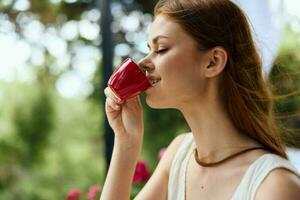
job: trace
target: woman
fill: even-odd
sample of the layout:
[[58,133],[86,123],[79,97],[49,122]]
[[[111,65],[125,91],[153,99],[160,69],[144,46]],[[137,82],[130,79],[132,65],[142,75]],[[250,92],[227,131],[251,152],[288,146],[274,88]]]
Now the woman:
[[[149,181],[135,199],[149,200],[164,199],[176,200],[189,199],[257,199],[299,199],[300,193],[300,180],[295,168],[287,160],[284,145],[279,136],[272,113],[272,103],[269,92],[263,78],[260,59],[254,46],[248,23],[243,13],[235,4],[228,0],[162,0],[155,6],[155,18],[152,25],[149,38],[149,53],[140,63],[140,67],[147,71],[147,75],[153,86],[146,91],[146,102],[150,107],[159,109],[168,108],[173,108],[181,111],[191,129],[191,133],[181,134],[172,141]],[[102,193],[101,199],[129,199],[133,173],[142,147],[143,135],[143,116],[139,96],[125,102],[119,101],[110,89],[106,87],[106,112],[109,122],[115,133],[115,143],[110,167]]]

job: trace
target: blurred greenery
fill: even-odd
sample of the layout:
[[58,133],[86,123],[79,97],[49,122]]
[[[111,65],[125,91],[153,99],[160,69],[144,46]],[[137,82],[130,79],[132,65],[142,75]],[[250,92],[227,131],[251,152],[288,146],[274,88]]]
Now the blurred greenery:
[[277,114],[278,122],[284,125],[283,134],[286,134],[287,143],[291,146],[294,146],[300,148],[300,56],[298,52],[300,48],[300,33],[294,32],[292,29],[291,25],[288,25],[285,32],[285,36],[280,51],[270,75],[269,79],[272,85],[272,90],[275,95],[275,102],[274,109]]
[[103,156],[101,155],[102,149],[101,121],[102,116],[99,105],[86,100],[77,100],[65,99],[57,95],[55,91],[39,92],[36,85],[13,84],[3,83],[0,84],[2,93],[1,98],[1,134],[0,147],[1,153],[0,164],[0,199],[63,199],[71,188],[76,187],[86,191],[88,190],[89,186],[97,184],[104,178]]
[[[90,39],[80,35],[70,40],[65,40],[71,61],[59,71],[55,68],[58,58],[48,49],[44,47],[45,62],[38,67],[29,62],[35,78],[31,82],[13,81],[0,81],[0,199],[11,200],[41,200],[64,199],[71,188],[77,188],[85,194],[91,185],[102,185],[105,175],[103,139],[103,105],[100,88],[102,66],[101,59],[101,50],[96,60],[97,68],[89,81],[93,87],[93,91],[84,98],[64,98],[57,89],[57,83],[67,72],[73,72],[77,68],[72,64],[79,58],[75,51],[81,47],[91,47],[99,48],[101,44],[101,37]],[[276,100],[275,109],[280,116],[289,115],[278,119],[282,123],[292,129],[300,129],[299,111],[300,107],[299,91],[300,87],[299,69],[300,63],[299,51],[300,47],[300,34],[288,25],[282,47],[274,68],[269,78],[273,86],[273,92],[278,95],[294,92],[294,94]],[[87,20],[88,11],[94,10],[99,6],[98,1],[86,0],[69,1],[49,0],[31,0],[29,8],[25,11],[15,9],[14,4],[19,0],[0,0],[0,23],[7,18],[15,25],[15,33],[26,40],[25,28],[23,19],[39,20],[45,26],[45,31],[54,28],[58,33],[67,22]],[[112,1],[117,12],[113,12],[115,21],[114,28],[115,44],[127,44],[131,49],[125,54],[116,54],[115,63],[130,55],[139,58],[144,54],[139,45],[145,38],[153,6],[155,1],[130,0]],[[145,96],[141,95],[145,116],[145,134],[144,145],[141,158],[149,163],[152,172],[158,162],[157,155],[160,149],[167,146],[176,135],[189,130],[181,114],[175,110],[152,110],[145,103]],[[140,16],[140,21],[136,30],[126,30],[120,22],[127,16]],[[294,145],[300,148],[299,131],[293,131]],[[140,190],[138,185],[133,192]],[[98,22],[90,20],[93,25]],[[42,45],[34,43],[33,46]]]

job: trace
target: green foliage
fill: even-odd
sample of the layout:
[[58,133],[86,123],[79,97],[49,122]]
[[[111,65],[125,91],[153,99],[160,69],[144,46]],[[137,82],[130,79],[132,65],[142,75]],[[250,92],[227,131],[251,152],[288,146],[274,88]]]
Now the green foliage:
[[[104,180],[105,172],[102,124],[104,114],[101,99],[103,87],[100,83],[102,79],[102,64],[100,63],[93,80],[94,92],[88,99],[81,100],[65,99],[59,96],[53,86],[61,74],[72,69],[72,65],[55,75],[51,74],[51,67],[56,60],[46,51],[46,62],[37,72],[36,77],[43,85],[33,84],[29,85],[12,83],[0,83],[0,199],[11,200],[15,199],[26,200],[32,200],[37,199],[41,200],[64,199],[71,188],[77,188],[85,193],[91,185],[99,184],[100,180]],[[150,163],[151,172],[158,163],[157,155],[160,149],[167,146],[176,135],[190,130],[189,129],[181,113],[176,110],[157,110],[149,108],[145,102],[145,96],[141,95],[144,110],[145,128],[145,133],[142,157]],[[300,58],[298,53],[300,46],[298,41],[300,36],[288,29],[277,63],[270,76],[270,80],[274,86],[273,90],[275,94],[282,95],[300,90]],[[33,13],[46,27],[56,27],[58,32],[63,24],[69,20],[79,20],[83,12],[94,5],[90,0],[79,0],[74,3],[68,3],[61,1],[55,4],[48,0],[30,0],[31,6],[25,13]],[[275,104],[276,111],[281,115],[300,111],[300,97],[298,92],[285,98],[279,98]],[[125,14],[137,9],[151,14],[155,1],[146,1],[138,0],[131,4],[126,0],[122,0],[123,4],[127,6]],[[0,9],[2,13],[6,13],[10,19],[16,26],[21,38],[22,34],[21,26],[15,19],[21,12],[12,9],[12,4],[6,5],[0,0]],[[300,128],[299,115],[287,118],[283,118],[279,121],[293,128]],[[116,43],[129,43],[126,39],[126,32],[121,29],[115,36]],[[91,42],[80,37],[74,41],[68,41],[68,45],[77,43],[95,45]],[[143,185],[134,185],[133,190],[133,196],[141,189]],[[146,24],[140,26],[138,31],[144,32]],[[299,132],[295,132],[295,138],[299,137]],[[135,44],[128,44],[134,48]],[[69,45],[68,50],[72,51]]]
[[137,183],[135,184],[133,184],[130,196],[130,199],[134,199],[142,189],[143,188],[145,184]]
[[21,160],[24,165],[29,165],[36,162],[40,160],[47,145],[51,130],[53,126],[53,114],[54,114],[51,96],[47,90],[43,90],[43,88],[40,88],[38,93],[31,102],[25,102],[16,106],[14,116],[15,125],[17,137],[24,143]]
[[10,111],[9,115],[11,124],[10,125],[14,128],[2,131],[12,131],[7,133],[1,138],[0,143],[1,158],[0,163],[2,163],[0,170],[0,188],[4,188],[8,186],[13,186],[19,179],[24,170],[30,169],[32,164],[37,163],[42,160],[44,151],[47,146],[51,130],[53,126],[53,108],[51,96],[47,92],[46,90],[31,91],[32,96],[27,96],[29,91],[25,86],[26,90],[17,95],[9,96],[13,94],[8,94],[6,98],[10,99],[9,104],[3,106],[8,106],[10,110],[2,110],[5,111]]
[[103,91],[105,86],[102,85],[103,80],[102,75],[103,77],[103,72],[101,71],[99,71],[103,69],[103,67],[102,63],[98,63],[98,66],[95,73],[93,78],[92,83],[94,87],[94,91],[92,93],[89,97],[89,99],[99,104],[103,104],[103,101],[100,101],[104,99],[104,95]]
[[[60,19],[65,18],[67,19],[65,20],[76,20],[80,19],[80,16],[82,12],[93,6],[92,1],[84,0],[77,0],[76,2],[72,3],[66,3],[66,2],[62,0],[58,3],[54,3],[49,0],[30,0],[30,7],[27,11],[33,13],[38,16],[39,16],[39,20],[45,24],[51,24],[55,25],[60,22]],[[6,13],[10,16],[10,18],[15,20],[19,12],[13,9],[14,4],[18,1],[13,1],[12,0],[10,4],[4,4],[2,0],[0,2],[0,8],[1,12]]]
[[285,35],[285,39],[279,55],[272,70],[269,78],[272,86],[272,90],[275,95],[275,103],[274,108],[276,113],[278,117],[278,122],[282,124],[287,128],[286,133],[282,134],[288,134],[287,131],[291,134],[291,138],[288,138],[288,143],[299,148],[300,148],[300,85],[300,56],[298,52],[300,48],[300,43],[296,41],[298,41],[300,37],[300,34],[292,31],[290,27],[288,27]]
[[[72,100],[64,99],[56,95],[54,91],[48,92],[36,90],[36,85],[7,84],[1,83],[0,88],[2,96],[0,96],[1,109],[0,116],[1,129],[0,136],[0,199],[10,200],[15,199],[25,200],[32,199],[44,200],[57,199],[64,199],[71,188],[77,188],[86,193],[91,185],[100,184],[100,180],[104,179],[104,169],[102,135],[101,133],[102,127],[101,123],[103,115],[100,111],[102,109],[99,105],[87,100]],[[30,151],[33,155],[28,155]]]

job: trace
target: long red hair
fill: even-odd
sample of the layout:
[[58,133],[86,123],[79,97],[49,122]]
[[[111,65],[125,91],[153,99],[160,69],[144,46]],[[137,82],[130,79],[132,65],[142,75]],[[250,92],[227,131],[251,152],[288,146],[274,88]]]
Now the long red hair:
[[222,97],[224,105],[235,126],[245,134],[262,144],[270,151],[286,159],[285,145],[280,135],[280,129],[277,125],[274,116],[272,95],[263,76],[262,64],[253,40],[249,24],[245,15],[239,7],[229,0],[160,0],[156,5],[154,12],[155,16],[162,14],[167,16],[176,22],[191,36],[195,39],[200,47],[208,49],[218,46],[224,47],[228,55],[228,61],[224,70],[222,82],[220,85],[220,93]]

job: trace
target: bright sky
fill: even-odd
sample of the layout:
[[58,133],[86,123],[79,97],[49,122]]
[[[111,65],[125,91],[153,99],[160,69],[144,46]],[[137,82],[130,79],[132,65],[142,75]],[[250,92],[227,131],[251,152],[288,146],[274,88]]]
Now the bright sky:
[[[71,60],[68,53],[66,41],[74,40],[80,36],[93,41],[99,37],[99,27],[96,21],[100,18],[97,10],[93,10],[84,14],[84,19],[80,21],[70,21],[64,25],[60,32],[50,27],[46,31],[44,25],[35,20],[28,19],[24,21],[25,31],[25,37],[30,43],[20,39],[14,32],[14,26],[5,19],[5,16],[0,15],[0,80],[9,82],[12,81],[31,81],[35,79],[34,72],[35,68],[28,66],[28,63],[38,66],[44,63],[45,58],[43,53],[45,46],[53,57],[57,58],[56,63],[52,67],[53,73],[60,73],[64,68],[70,64]],[[75,53],[75,58],[72,64],[73,70],[64,74],[57,82],[56,86],[58,91],[62,96],[72,98],[83,98],[90,94],[93,89],[90,82],[96,69],[96,64],[99,59],[100,52],[95,46],[88,46],[78,43],[72,48]],[[129,41],[137,39],[131,35],[138,27],[139,21],[141,18],[140,13],[136,12],[129,16],[120,18],[120,28],[129,27],[132,29],[126,36]],[[299,13],[300,4],[300,0],[284,0],[287,13],[288,16],[297,16],[300,20],[300,11]],[[127,55],[131,48],[126,44],[118,44],[115,49],[116,55],[122,56]],[[147,38],[146,34],[140,36],[139,41],[143,41],[138,43],[137,50],[145,51],[146,47],[145,43]],[[18,0],[16,6],[17,10],[26,10],[28,7],[28,0]],[[295,31],[300,31],[300,24],[294,26]],[[5,0],[3,1],[8,3],[12,0]],[[60,0],[51,0],[54,2],[60,2]],[[68,0],[69,3],[76,0]],[[119,9],[118,7],[113,9]]]

